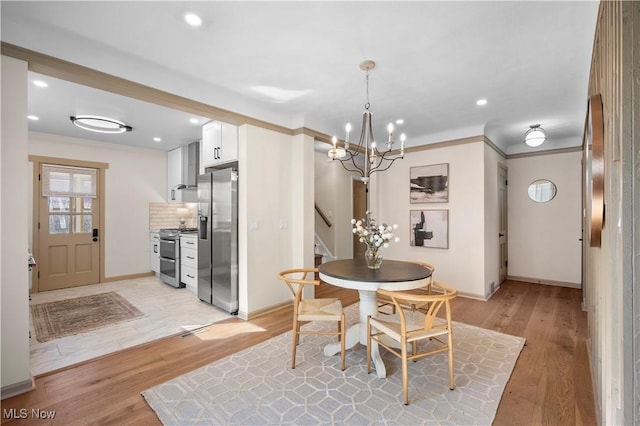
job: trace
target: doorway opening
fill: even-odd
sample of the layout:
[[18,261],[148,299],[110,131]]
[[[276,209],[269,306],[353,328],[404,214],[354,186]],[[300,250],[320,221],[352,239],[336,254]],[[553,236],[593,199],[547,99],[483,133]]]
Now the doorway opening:
[[[499,227],[499,271],[499,284],[506,280],[508,272],[508,232],[507,187],[507,168],[498,164],[498,195]],[[492,293],[495,289],[491,289]]]

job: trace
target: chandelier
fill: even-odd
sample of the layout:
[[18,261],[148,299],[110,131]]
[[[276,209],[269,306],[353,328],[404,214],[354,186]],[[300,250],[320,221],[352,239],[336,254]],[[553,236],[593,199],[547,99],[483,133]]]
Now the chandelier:
[[[387,149],[379,152],[372,130],[372,114],[370,110],[369,93],[369,72],[375,68],[375,62],[368,59],[359,65],[360,69],[366,72],[366,97],[365,110],[363,114],[362,129],[359,141],[356,147],[350,149],[349,137],[352,127],[350,123],[345,125],[346,135],[343,147],[337,145],[337,138],[333,135],[332,142],[333,146],[328,152],[328,156],[333,160],[338,160],[347,171],[359,173],[364,184],[368,184],[371,175],[376,172],[388,170],[396,159],[404,158],[404,147],[406,136],[403,132],[400,136],[400,154],[392,154],[392,148],[395,143],[393,135],[394,126],[390,122],[387,127],[388,137],[385,144]],[[362,162],[358,159],[361,155],[365,156]]]

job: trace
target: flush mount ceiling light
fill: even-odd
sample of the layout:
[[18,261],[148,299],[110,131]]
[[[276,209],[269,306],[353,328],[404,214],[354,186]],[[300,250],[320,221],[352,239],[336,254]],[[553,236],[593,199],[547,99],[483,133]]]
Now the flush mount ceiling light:
[[95,132],[104,133],[120,133],[132,131],[132,127],[125,124],[117,120],[109,118],[89,115],[85,115],[81,116],[71,116],[70,119],[74,125],[83,129]]
[[544,129],[540,127],[540,124],[533,124],[535,125],[530,125],[530,129],[525,133],[524,141],[528,146],[532,147],[536,147],[541,145],[546,139],[546,133]]

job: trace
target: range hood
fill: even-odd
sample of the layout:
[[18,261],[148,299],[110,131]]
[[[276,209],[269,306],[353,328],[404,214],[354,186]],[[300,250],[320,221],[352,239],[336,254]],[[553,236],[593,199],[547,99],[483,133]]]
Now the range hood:
[[176,200],[177,191],[181,191],[183,202],[197,202],[197,179],[199,172],[199,141],[182,146],[181,182],[181,183],[172,188],[171,193],[171,199]]

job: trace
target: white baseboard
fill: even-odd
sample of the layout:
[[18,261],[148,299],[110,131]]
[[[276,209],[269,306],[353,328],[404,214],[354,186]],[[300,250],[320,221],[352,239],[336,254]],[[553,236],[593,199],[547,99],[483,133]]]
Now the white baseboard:
[[284,307],[290,306],[294,303],[290,300],[279,303],[260,309],[255,310],[250,312],[239,311],[238,316],[244,319],[249,320],[254,319],[258,317],[274,311],[280,309]]
[[483,301],[487,301],[488,300],[490,296],[489,297],[485,297],[485,296],[472,293],[470,293],[458,291],[458,296],[467,298],[472,299]]
[[551,285],[554,286],[574,288],[581,289],[582,287],[581,283],[576,283],[550,280],[527,277],[514,276],[508,275],[507,278],[509,280],[525,282],[537,284]]
[[35,383],[32,376],[31,378],[20,382],[8,385],[2,387],[0,392],[1,394],[1,399],[3,400],[7,398],[27,392],[35,389]]

